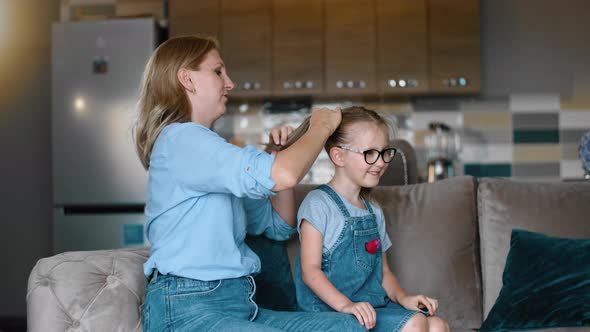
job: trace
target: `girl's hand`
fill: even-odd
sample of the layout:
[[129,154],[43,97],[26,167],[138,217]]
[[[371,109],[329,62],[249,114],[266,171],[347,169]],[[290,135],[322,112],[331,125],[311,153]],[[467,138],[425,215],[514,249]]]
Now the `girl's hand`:
[[[286,144],[288,137],[293,131],[293,127],[285,125],[280,127],[274,128],[271,131],[269,135],[269,143],[273,143],[275,144],[270,144],[266,147],[269,147],[271,151],[266,152],[275,152],[279,150],[275,148],[277,148]],[[275,149],[270,148],[272,145]]]
[[342,116],[340,107],[336,107],[336,109],[332,110],[328,108],[322,108],[314,109],[311,116],[310,123],[310,127],[320,126],[328,129],[330,135],[336,130],[341,121]]
[[372,329],[376,323],[376,313],[374,309],[370,303],[366,302],[353,302],[341,308],[340,312],[354,315],[363,326],[368,329]]
[[398,303],[408,310],[428,310],[429,315],[434,316],[438,307],[438,300],[430,298],[424,295],[408,295],[398,300],[400,301]]

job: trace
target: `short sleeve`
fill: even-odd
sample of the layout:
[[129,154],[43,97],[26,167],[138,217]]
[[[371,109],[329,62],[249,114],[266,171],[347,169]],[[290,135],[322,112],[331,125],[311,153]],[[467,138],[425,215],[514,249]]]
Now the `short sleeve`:
[[373,205],[373,208],[376,216],[376,220],[378,225],[378,230],[380,235],[382,246],[382,251],[384,252],[389,249],[392,245],[391,241],[386,230],[386,223],[383,211],[380,207]]
[[250,146],[243,148],[231,144],[210,129],[195,123],[176,123],[169,126],[162,132],[166,165],[174,180],[178,181],[182,189],[196,194],[203,193],[231,193],[238,197],[262,198],[274,195],[272,188],[276,185],[271,176],[271,171],[275,156]]
[[330,198],[319,190],[314,190],[308,193],[308,194],[302,202],[298,211],[297,218],[297,231],[301,233],[301,222],[305,219],[314,226],[322,235],[325,238],[330,209],[328,205],[330,203],[326,200]]

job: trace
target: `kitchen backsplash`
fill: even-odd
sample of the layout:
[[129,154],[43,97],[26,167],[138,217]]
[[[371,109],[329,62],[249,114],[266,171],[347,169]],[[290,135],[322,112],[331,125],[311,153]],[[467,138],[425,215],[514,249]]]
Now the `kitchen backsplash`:
[[[573,99],[562,98],[558,95],[513,95],[506,98],[491,99],[469,98],[430,98],[413,101],[341,101],[313,103],[313,107],[362,105],[379,112],[391,121],[397,138],[402,138],[410,142],[416,150],[420,177],[426,179],[426,150],[424,139],[430,122],[437,121],[443,122],[455,130],[461,137],[461,151],[455,165],[456,173],[477,176],[508,177],[520,180],[542,181],[581,180],[583,172],[578,154],[578,148],[581,136],[590,129],[590,98],[580,97]],[[306,109],[294,112],[274,112],[264,108],[262,103],[229,103],[228,114],[217,122],[214,129],[233,143],[241,145],[252,144],[262,147],[268,140],[268,134],[273,127],[286,124],[296,127],[307,116]],[[324,183],[330,179],[333,169],[326,153],[322,153],[303,182],[308,183]]]

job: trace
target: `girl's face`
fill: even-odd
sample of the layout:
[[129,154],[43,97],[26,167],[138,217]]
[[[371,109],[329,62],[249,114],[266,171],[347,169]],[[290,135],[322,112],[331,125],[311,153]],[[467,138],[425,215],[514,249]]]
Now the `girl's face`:
[[[374,164],[368,164],[365,160],[364,154],[342,149],[343,155],[343,171],[345,176],[353,183],[361,187],[371,188],[377,186],[381,177],[386,170],[389,164],[384,162],[381,155]],[[387,128],[372,122],[358,122],[349,126],[348,130],[348,135],[351,139],[346,145],[351,148],[361,151],[373,149],[380,151],[389,147],[389,140]]]
[[227,96],[229,91],[235,86],[227,74],[223,61],[218,51],[214,49],[208,52],[197,71],[190,71],[190,79],[194,88],[195,93],[189,93],[189,98],[193,106],[191,117],[193,121],[211,127],[214,121],[223,115],[226,111]]

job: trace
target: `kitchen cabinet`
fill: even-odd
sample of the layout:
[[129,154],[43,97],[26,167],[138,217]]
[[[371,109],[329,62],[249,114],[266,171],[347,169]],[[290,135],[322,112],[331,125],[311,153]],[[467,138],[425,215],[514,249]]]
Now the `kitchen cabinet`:
[[480,92],[479,0],[368,0],[361,2],[354,0],[199,0],[169,0],[170,36],[193,34],[217,36],[220,41],[222,55],[230,75],[236,86],[231,96],[246,97],[294,96],[371,96],[447,94],[470,94]]
[[234,92],[230,93],[234,96],[268,96],[272,94],[271,81],[271,20],[272,4],[271,0],[242,0],[238,1],[226,0],[221,0],[220,38],[222,55],[230,76],[235,84]]
[[326,82],[325,91],[326,95],[364,95],[376,93],[376,34],[374,21],[375,17],[375,0],[367,0],[360,2],[356,0],[325,0],[325,78]]
[[477,93],[480,89],[480,41],[479,0],[428,0],[429,12],[430,49],[431,64],[430,93]]
[[185,35],[191,35],[210,36],[218,38],[219,34],[218,30],[220,17],[219,0],[201,0],[197,1],[189,0],[169,0],[169,37],[175,37]]
[[273,81],[272,86],[274,95],[288,96],[293,95],[320,95],[323,91],[324,78],[323,47],[323,6],[322,1],[312,0],[274,0],[273,4],[272,19],[273,32],[272,41],[272,63]]
[[416,94],[429,92],[429,45],[427,18],[427,0],[376,0],[377,66],[377,89],[380,94]]

